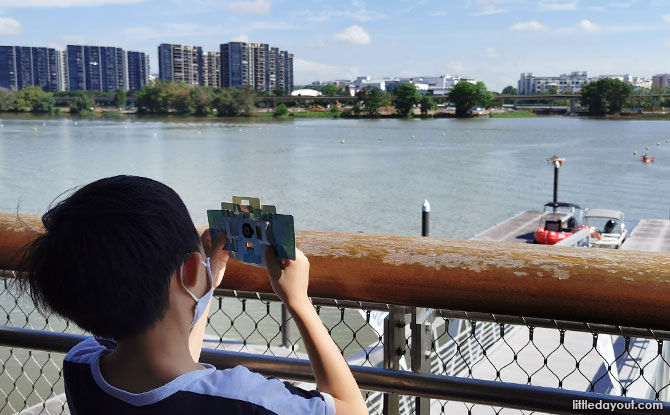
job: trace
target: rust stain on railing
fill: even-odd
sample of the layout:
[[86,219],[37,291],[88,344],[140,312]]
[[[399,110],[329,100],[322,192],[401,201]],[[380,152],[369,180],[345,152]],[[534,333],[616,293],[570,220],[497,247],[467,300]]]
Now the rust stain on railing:
[[[670,321],[666,318],[670,305],[670,254],[529,245],[467,240],[309,231],[297,231],[297,244],[307,254],[311,265],[309,294],[313,296],[469,311],[670,330]],[[38,233],[25,230],[16,222],[16,215],[0,214],[0,268],[11,268],[16,265],[10,261]],[[245,291],[272,292],[264,270],[231,261],[220,288]],[[23,221],[32,226],[39,226],[39,217],[22,215]]]

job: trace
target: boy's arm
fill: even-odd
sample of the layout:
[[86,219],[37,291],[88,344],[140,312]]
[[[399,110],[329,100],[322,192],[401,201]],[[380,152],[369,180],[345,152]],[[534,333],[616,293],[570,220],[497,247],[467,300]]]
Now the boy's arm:
[[345,360],[316,313],[307,295],[307,291],[309,275],[309,262],[305,256],[300,250],[296,249],[296,261],[282,260],[275,255],[271,248],[266,248],[266,261],[272,287],[290,312],[300,332],[308,354],[317,385],[320,391],[328,393],[334,398],[337,413],[356,415],[369,413],[356,382]]

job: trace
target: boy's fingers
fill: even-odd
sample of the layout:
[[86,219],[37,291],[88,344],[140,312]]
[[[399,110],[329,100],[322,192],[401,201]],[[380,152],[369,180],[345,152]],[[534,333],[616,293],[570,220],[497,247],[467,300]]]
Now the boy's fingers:
[[280,273],[282,269],[284,269],[281,259],[277,254],[274,248],[270,245],[265,245],[264,251],[266,263],[268,270],[271,274]]
[[213,248],[212,253],[214,253],[223,250],[224,247],[227,241],[227,236],[225,231],[221,230],[217,236],[213,244]]
[[210,249],[212,244],[211,243],[211,239],[210,230],[206,229],[202,234],[200,237],[203,248],[205,252],[209,252]]

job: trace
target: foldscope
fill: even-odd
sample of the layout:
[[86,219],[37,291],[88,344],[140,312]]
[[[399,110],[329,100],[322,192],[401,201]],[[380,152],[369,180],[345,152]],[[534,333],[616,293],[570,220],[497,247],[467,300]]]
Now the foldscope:
[[232,203],[222,202],[220,210],[207,210],[211,241],[215,240],[221,231],[225,231],[227,239],[224,249],[229,251],[230,257],[258,267],[266,267],[264,251],[266,244],[274,247],[278,257],[295,260],[295,236],[293,215],[276,214],[276,207],[272,205],[261,205],[259,198],[237,196],[233,196]]

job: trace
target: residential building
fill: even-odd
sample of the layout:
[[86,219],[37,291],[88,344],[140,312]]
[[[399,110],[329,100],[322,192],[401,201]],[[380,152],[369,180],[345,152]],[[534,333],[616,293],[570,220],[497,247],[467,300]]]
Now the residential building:
[[184,82],[192,86],[200,86],[204,85],[204,65],[202,48],[198,46],[187,46],[171,44],[161,44],[158,49],[159,65],[159,77],[164,80],[174,82]]
[[667,74],[658,74],[653,76],[652,81],[652,88],[655,89],[663,89],[670,88],[670,73],[665,73]]
[[128,51],[127,54],[128,76],[128,90],[139,90],[149,83],[150,71],[149,56],[142,52],[138,52]]
[[230,42],[220,46],[220,52],[221,62],[220,66],[222,87],[239,87],[245,85],[251,86],[258,91],[271,91],[279,88],[290,93],[293,89],[293,55],[264,43]]
[[525,95],[539,93],[547,93],[553,90],[562,93],[580,93],[582,87],[589,82],[586,70],[569,73],[554,77],[538,77],[531,73],[522,73],[518,82],[518,94]]
[[652,80],[642,77],[632,76],[628,74],[622,75],[598,75],[597,80],[606,78],[613,79],[617,79],[623,82],[625,82],[633,86],[634,90],[637,91],[641,89],[651,89],[652,85]]
[[215,88],[221,88],[220,52],[207,52],[203,54],[204,74],[204,86]]
[[39,86],[42,90],[50,92],[56,92],[62,90],[61,65],[61,53],[52,48],[38,47],[6,46],[0,46],[0,87],[15,90],[19,90],[27,86]]
[[125,51],[121,48],[111,47],[67,45],[67,63],[69,90],[74,91],[92,91],[111,92],[121,89],[128,90],[127,56]]

